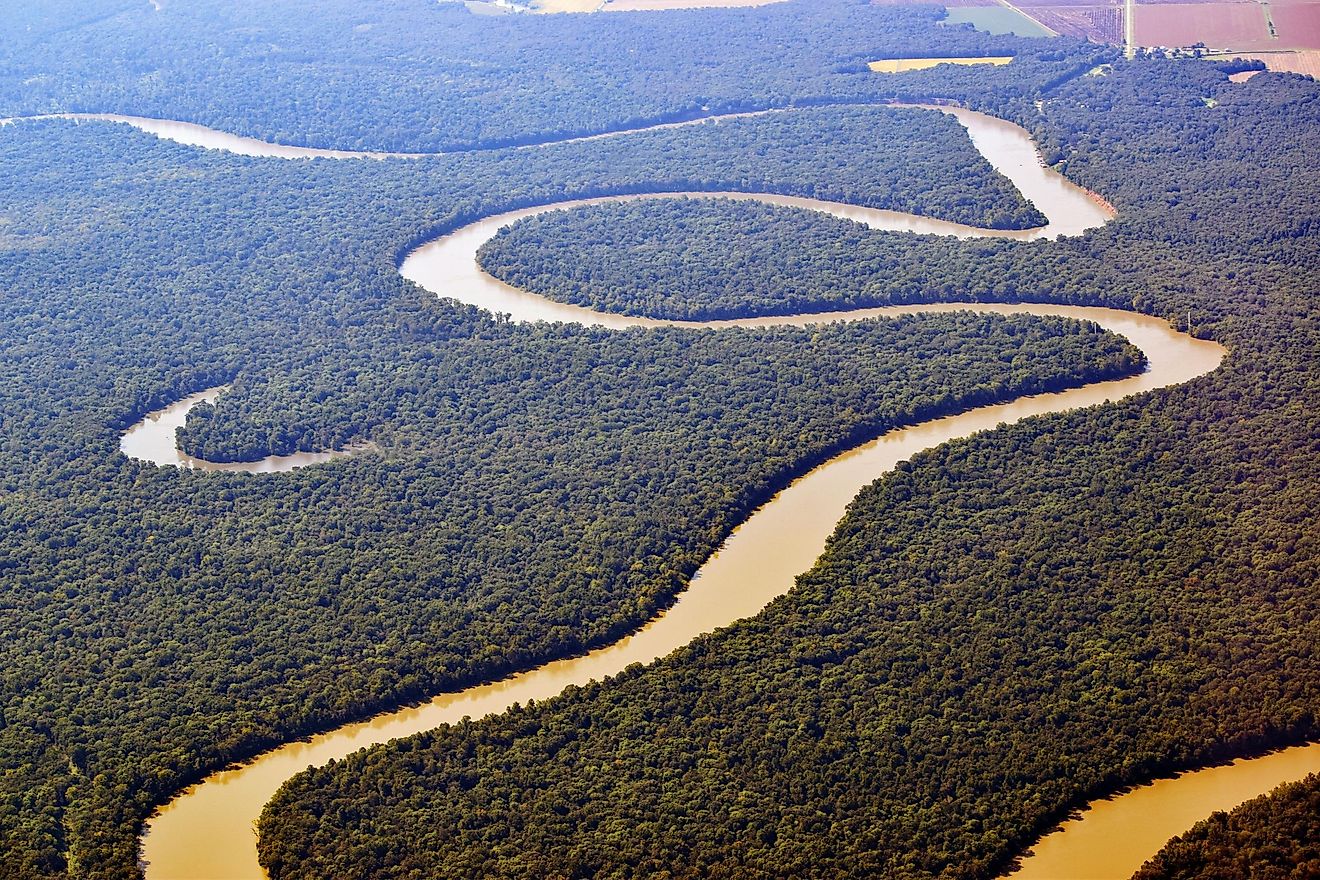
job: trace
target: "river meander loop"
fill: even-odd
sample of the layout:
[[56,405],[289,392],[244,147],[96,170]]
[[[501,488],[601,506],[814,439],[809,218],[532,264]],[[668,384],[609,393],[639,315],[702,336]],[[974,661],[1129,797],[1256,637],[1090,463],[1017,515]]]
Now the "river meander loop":
[[[1127,338],[1147,355],[1149,367],[1142,375],[976,409],[893,431],[841,454],[800,477],[737,527],[671,608],[628,637],[579,657],[554,660],[501,681],[438,696],[423,705],[406,707],[278,747],[238,767],[218,772],[177,795],[147,822],[142,838],[142,864],[149,880],[263,878],[256,856],[255,820],[280,785],[292,775],[366,747],[463,719],[501,712],[514,703],[551,698],[572,683],[580,685],[662,657],[699,635],[754,614],[791,587],[797,574],[812,565],[855,492],[922,449],[1026,417],[1060,412],[1185,382],[1213,370],[1227,353],[1219,344],[1193,338],[1152,317],[1118,310],[1038,304],[1001,305],[947,303],[700,323],[707,327],[798,325],[900,314],[962,310],[1060,316],[1092,321]],[[1113,211],[1102,200],[1043,167],[1030,136],[1020,127],[979,113],[939,107],[960,120],[978,150],[1050,219],[1045,228],[1007,233],[833,203],[747,193],[722,193],[727,197],[814,208],[883,228],[965,236],[1004,236],[1025,239],[1079,234],[1113,219]],[[512,315],[515,320],[562,320],[614,328],[695,323],[662,321],[601,313],[547,300],[510,287],[483,273],[475,263],[476,249],[504,225],[531,214],[582,204],[583,200],[536,207],[480,220],[416,249],[402,262],[400,273],[436,294]],[[240,138],[245,154],[289,158],[288,148]],[[325,158],[390,158],[379,154],[313,151]],[[1225,809],[1250,795],[1238,790],[1232,803],[1206,799],[1203,810]],[[223,140],[232,136],[207,130],[207,148],[232,149]],[[1301,764],[1320,764],[1320,746],[1283,753],[1307,752]],[[1154,832],[1160,843],[1187,827],[1183,824]],[[156,119],[151,131],[171,138],[166,124]],[[628,198],[674,198],[682,193],[652,193]],[[173,411],[180,419],[190,405],[182,400]],[[272,469],[261,462],[229,469]]]

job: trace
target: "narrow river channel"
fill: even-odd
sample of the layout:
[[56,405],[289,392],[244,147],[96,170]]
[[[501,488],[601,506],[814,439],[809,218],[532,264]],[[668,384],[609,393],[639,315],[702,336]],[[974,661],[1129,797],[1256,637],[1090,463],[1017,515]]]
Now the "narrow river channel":
[[[550,698],[570,684],[582,684],[664,656],[699,635],[754,614],[791,587],[797,574],[811,566],[856,491],[922,449],[1023,418],[1096,404],[1187,381],[1215,369],[1226,353],[1221,346],[1180,333],[1160,319],[1117,310],[1037,304],[993,305],[952,303],[706,323],[712,327],[805,324],[909,313],[961,310],[1064,316],[1093,321],[1125,337],[1146,353],[1150,368],[1139,376],[977,409],[892,432],[842,454],[801,477],[742,523],[699,571],[673,607],[630,636],[581,657],[557,660],[501,681],[441,695],[423,705],[396,710],[272,750],[239,767],[214,774],[176,796],[148,822],[142,838],[142,861],[149,880],[264,878],[256,858],[254,822],[282,782],[311,765],[320,765],[363,748],[450,722],[501,712],[513,703]],[[567,202],[486,218],[419,248],[405,259],[400,272],[436,294],[512,315],[516,321],[559,320],[619,327],[673,323],[603,314],[542,299],[502,284],[481,271],[475,262],[476,249],[502,226],[531,214],[582,203]],[[1050,219],[1046,228],[1007,234],[1021,239],[1077,234],[1105,223],[1114,215],[1104,203],[1041,165],[1027,132],[1009,123],[970,111],[937,108],[955,115],[968,130],[976,147]],[[885,228],[967,236],[1001,234],[922,218],[808,200],[740,193],[724,195],[813,208]],[[1108,857],[1108,852],[1065,857],[1030,875],[1050,851],[1068,847],[1066,831],[1046,838],[1023,868],[1023,877],[1127,877],[1133,869]],[[1304,756],[1299,762],[1232,784],[1216,799],[1197,793],[1192,819],[1230,807],[1278,783],[1302,775],[1320,759],[1320,746],[1278,753]],[[196,466],[173,449],[174,425],[163,419],[142,422],[124,437],[125,452],[163,464]],[[1166,809],[1164,796],[1130,811],[1118,805],[1139,792],[1185,788],[1195,779],[1230,768],[1211,768],[1104,802],[1147,826]],[[1142,845],[1144,858],[1191,824],[1181,816]],[[171,418],[181,419],[196,401],[223,389],[209,389],[170,408]],[[234,470],[276,470],[279,466],[269,460]],[[640,198],[672,198],[682,194],[658,193]],[[256,155],[288,156],[276,148]]]

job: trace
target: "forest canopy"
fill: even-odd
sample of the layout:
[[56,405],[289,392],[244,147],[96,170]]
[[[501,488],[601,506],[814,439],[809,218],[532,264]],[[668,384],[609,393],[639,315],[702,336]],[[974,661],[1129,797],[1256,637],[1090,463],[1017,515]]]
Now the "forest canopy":
[[[211,0],[166,3],[159,12],[140,0],[100,0],[76,4],[65,1],[62,16],[49,15],[50,3],[30,4],[0,21],[0,117],[55,112],[114,112],[188,121],[276,142],[307,146],[430,151],[527,143],[730,111],[920,96],[959,98],[986,106],[1089,67],[1114,55],[1113,49],[1066,39],[1044,42],[936,25],[943,13],[935,6],[876,7],[865,0],[794,0],[765,7],[599,16],[477,16],[460,4],[420,0],[284,0],[276,4]],[[1011,54],[999,87],[988,90],[974,73],[948,69],[894,77],[875,75],[865,65],[874,58]]]
[[[517,877],[610,875],[941,878],[994,876],[1040,832],[1085,800],[1161,773],[1315,737],[1320,680],[1306,658],[1316,654],[1319,427],[1302,402],[1317,394],[1315,273],[1320,195],[1312,169],[1320,138],[1314,83],[1265,74],[1240,87],[1209,66],[1136,61],[1050,91],[1033,126],[1065,169],[1119,205],[1119,220],[1082,238],[1029,244],[965,242],[854,232],[853,243],[878,270],[865,278],[868,302],[943,294],[924,280],[975,278],[977,298],[1038,298],[1126,305],[1176,319],[1231,346],[1225,367],[1188,385],[1102,407],[1017,425],[936,448],[861,493],[814,568],[763,614],[696,641],[658,664],[481,722],[452,726],[354,755],[291,780],[262,816],[260,854],[277,879],[348,876]],[[738,269],[711,256],[730,243],[730,225],[751,220],[826,239],[841,223],[758,206],[669,202],[550,215],[505,235],[498,254],[520,263],[511,241],[532,243],[538,279],[577,285],[569,267],[596,266],[596,242],[658,239],[679,246],[669,261],[692,259],[701,282],[649,303],[626,276],[649,258],[643,253],[591,280],[591,302],[623,310],[673,313],[697,286],[723,309],[737,310]],[[742,302],[750,310],[853,301],[835,260],[810,252],[782,284],[764,275]],[[691,239],[679,245],[676,228],[691,220]]]
[[[0,826],[6,867],[15,877],[134,876],[140,821],[186,781],[280,740],[613,639],[664,606],[735,522],[777,487],[834,450],[903,421],[998,398],[1138,369],[1130,347],[1076,323],[962,316],[722,334],[667,331],[616,334],[582,328],[516,325],[433,296],[400,279],[395,260],[417,242],[473,218],[561,198],[652,189],[724,188],[814,193],[925,212],[1022,210],[1023,202],[975,155],[958,125],[928,111],[826,107],[600,141],[392,162],[267,161],[181,147],[121,126],[51,120],[0,126],[0,285],[0,411],[6,440],[0,452],[0,601],[7,623],[0,739]],[[119,432],[149,411],[190,392],[226,382],[232,389],[190,423],[186,445],[220,459],[372,440],[380,452],[276,477],[187,473],[126,459],[116,451]],[[852,178],[792,145],[801,142],[824,129],[855,165]],[[912,150],[923,143],[963,162],[949,168]]]
[[[397,263],[414,245],[479,217],[569,198],[643,191],[730,190],[796,193],[1009,226],[1035,223],[1033,211],[976,157],[957,125],[936,112],[837,105],[909,98],[956,100],[1026,124],[1050,161],[1118,206],[1118,221],[1077,239],[1020,244],[854,235],[867,277],[829,264],[830,221],[770,211],[765,237],[808,236],[789,281],[746,291],[714,259],[730,209],[717,205],[681,251],[702,268],[703,308],[756,312],[921,298],[1022,299],[1117,305],[1172,319],[1232,347],[1224,368],[1186,387],[993,432],[931,453],[863,493],[818,566],[764,616],[704,639],[660,664],[502,717],[385,746],[295,780],[262,821],[263,857],[278,876],[530,875],[631,865],[687,873],[967,875],[990,872],[1078,801],[1156,772],[1316,736],[1316,578],[1320,473],[1315,284],[1320,108],[1313,81],[1264,73],[1239,86],[1209,64],[1116,61],[1108,77],[1076,77],[1115,50],[1068,41],[1001,38],[937,24],[936,8],[892,9],[839,0],[662,16],[483,19],[419,0],[263,4],[72,2],[24,5],[0,19],[0,114],[116,111],[183,119],[287,143],[465,151],[407,162],[267,161],[187,148],[121,126],[52,120],[0,125],[0,643],[0,859],[14,878],[136,877],[140,823],[184,784],[280,741],[613,640],[665,606],[738,520],[798,472],[885,427],[993,399],[1130,372],[1141,365],[1122,341],[1072,322],[960,315],[728,333],[522,325],[433,296],[400,278]],[[378,452],[278,476],[180,472],[119,454],[119,432],[161,404],[224,382],[232,387],[183,434],[189,450],[233,460],[370,439]],[[901,53],[1014,54],[1006,67],[872,76],[867,58]],[[791,112],[535,149],[495,148],[714,112],[766,108]],[[663,211],[618,217],[621,233],[665,236]],[[678,293],[651,305],[608,278],[601,302],[678,309]]]

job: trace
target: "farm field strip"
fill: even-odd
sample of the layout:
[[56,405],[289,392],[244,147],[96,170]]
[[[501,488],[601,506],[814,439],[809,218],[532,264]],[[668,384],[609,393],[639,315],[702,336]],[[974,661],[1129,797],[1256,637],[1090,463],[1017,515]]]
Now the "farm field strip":
[[970,65],[987,64],[999,66],[1009,64],[1013,61],[1013,56],[985,56],[981,57],[910,58],[898,59],[883,59],[869,62],[868,66],[873,72],[888,73],[896,73],[933,68],[941,64]]
[[1253,59],[1264,62],[1268,70],[1278,72],[1292,72],[1320,79],[1320,50],[1286,51],[1268,52],[1227,52],[1218,55],[1208,56],[1208,60],[1229,60],[1233,58]]
[[1236,48],[1267,48],[1276,44],[1269,36],[1264,15],[1259,5],[1231,2],[1214,3],[1137,4],[1135,12],[1135,44],[1142,46],[1164,46],[1173,47],[1190,46],[1199,42],[1211,47]]

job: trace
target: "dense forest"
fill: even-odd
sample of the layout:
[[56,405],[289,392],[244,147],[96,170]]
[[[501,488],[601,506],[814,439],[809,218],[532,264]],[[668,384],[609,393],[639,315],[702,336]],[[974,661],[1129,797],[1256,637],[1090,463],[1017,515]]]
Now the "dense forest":
[[[136,875],[136,835],[146,814],[189,780],[279,740],[610,640],[662,608],[733,525],[776,488],[833,451],[903,421],[1032,391],[1128,373],[1141,365],[1122,341],[1072,322],[959,315],[740,332],[606,331],[555,325],[519,325],[438,299],[399,278],[396,260],[417,242],[476,217],[555,199],[650,189],[739,189],[811,194],[977,222],[1034,223],[1033,212],[973,153],[963,130],[930,111],[824,107],[599,141],[398,162],[267,161],[184,148],[118,125],[46,121],[0,126],[0,422],[0,615],[7,633],[0,646],[0,856],[10,877],[127,877]],[[117,434],[147,412],[190,391],[231,382],[216,408],[199,409],[183,438],[190,449],[224,459],[370,439],[379,452],[278,476],[181,472],[127,459],[117,452]],[[4,43],[6,73],[68,60],[51,48],[118,18],[84,22],[72,11],[65,31]],[[91,90],[113,82],[118,69],[105,55]],[[805,149],[813,131],[829,133],[830,151]],[[328,65],[306,62],[306,77],[330,77]],[[358,120],[342,136],[362,138],[370,127]]]
[[[1187,385],[1107,406],[1003,428],[928,452],[860,494],[815,567],[763,614],[702,639],[659,663],[539,704],[371,749],[292,780],[262,818],[262,857],[275,877],[817,876],[986,877],[1007,864],[1035,835],[1085,800],[1163,772],[1316,737],[1320,679],[1312,662],[1320,642],[1320,440],[1316,266],[1320,264],[1320,94],[1306,78],[1266,73],[1239,85],[1208,64],[1151,60],[1116,64],[1108,76],[1079,78],[1038,94],[1040,113],[1027,121],[1063,169],[1116,204],[1120,219],[1079,239],[1024,244],[940,241],[875,232],[874,260],[891,256],[867,301],[884,301],[884,272],[896,273],[898,297],[931,295],[915,272],[938,278],[944,260],[963,278],[983,255],[994,270],[973,294],[985,298],[1046,298],[1134,306],[1223,341],[1233,351],[1222,369]],[[790,295],[831,290],[830,263],[806,260],[793,285],[746,289],[747,309],[776,309]],[[737,285],[704,255],[729,245],[724,223],[694,225],[693,255],[719,297]],[[621,240],[666,228],[687,205],[612,212]],[[595,244],[557,239],[556,266],[571,266]],[[598,302],[645,309],[633,292],[602,289]],[[548,218],[537,233],[551,239],[583,217]],[[783,224],[834,223],[787,216]]]
[[1242,877],[1257,880],[1300,880],[1320,876],[1320,776],[1312,774],[1303,780],[1284,785],[1229,812],[1218,812],[1171,842],[1136,874],[1133,880],[1237,880]]
[[[460,4],[420,0],[286,0],[276,3],[193,0],[166,3],[159,13],[146,0],[50,0],[9,10],[0,22],[0,117],[57,112],[113,112],[185,120],[271,141],[308,146],[428,151],[532,142],[736,110],[902,97],[953,98],[991,108],[1113,57],[1114,49],[1071,40],[1037,41],[974,32],[969,27],[933,27],[944,13],[936,7],[875,7],[865,0],[796,0],[759,9],[700,10],[605,16],[476,16]],[[865,63],[876,58],[1012,54],[1015,59],[989,88],[978,74],[956,67],[895,77],[873,75]]]
[[[796,313],[938,299],[1006,300],[1024,293],[1035,299],[1068,302],[1072,278],[1037,272],[1024,284],[1021,244],[982,239],[967,244],[947,236],[925,236],[918,259],[909,259],[912,238],[874,231],[861,223],[808,210],[744,201],[696,198],[655,202],[619,202],[585,206],[533,216],[504,228],[479,251],[481,267],[503,281],[554,299],[618,313],[688,320],[707,320],[749,315]],[[1034,253],[1047,258],[1049,246],[1034,247]],[[1112,297],[1119,306],[1130,304],[1131,297]],[[1105,272],[1103,260],[1093,260],[1096,272]]]

